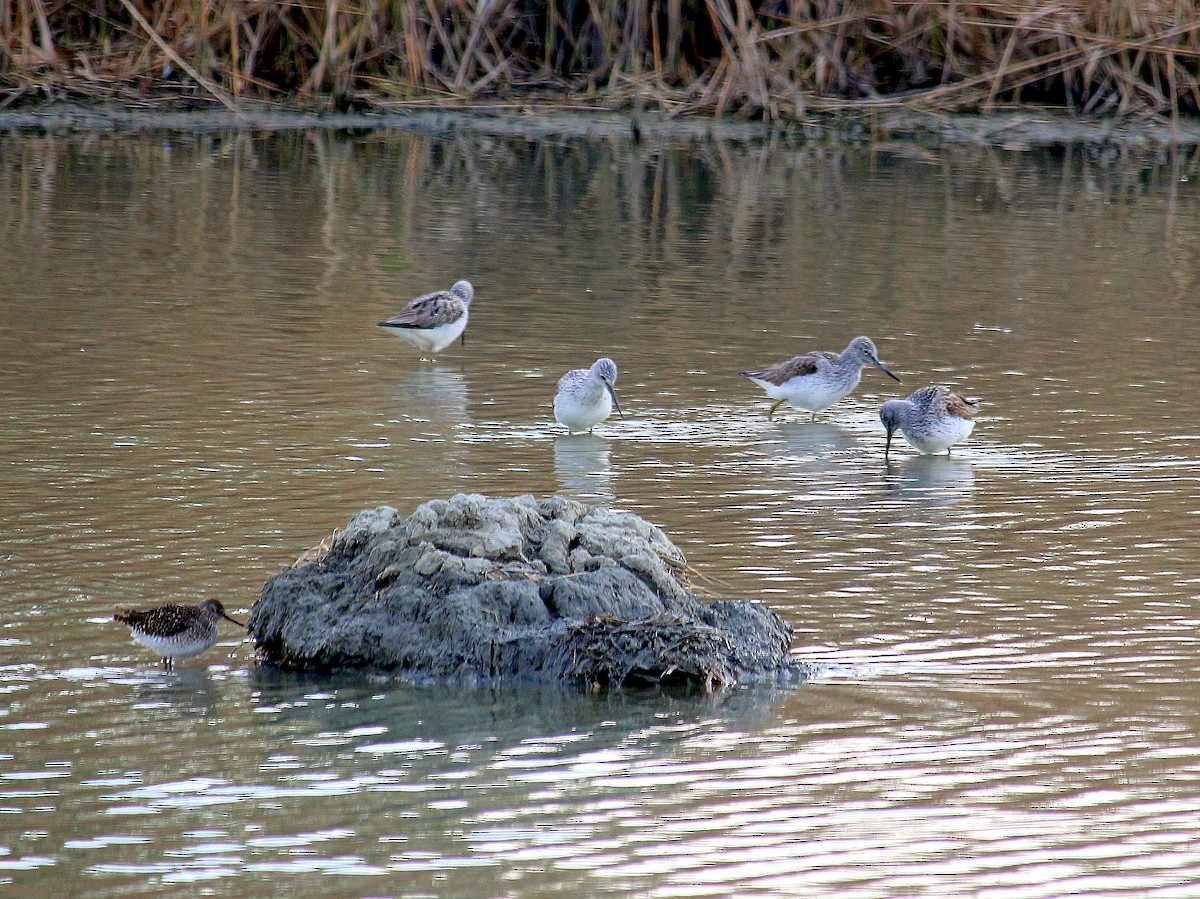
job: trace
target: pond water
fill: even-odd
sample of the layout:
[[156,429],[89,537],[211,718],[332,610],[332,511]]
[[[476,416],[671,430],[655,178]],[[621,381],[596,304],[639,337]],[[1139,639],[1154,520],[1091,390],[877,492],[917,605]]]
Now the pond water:
[[[4,135],[0,147],[0,892],[11,895],[634,896],[1195,896],[1200,888],[1200,551],[1200,427],[1192,410],[1200,379],[1200,175],[1195,157],[1112,152],[1039,153],[944,147],[531,141],[474,134]],[[455,691],[353,677],[300,677],[258,668],[232,625],[216,648],[168,674],[110,618],[113,607],[217,598],[243,619],[265,580],[363,508],[387,503],[407,514],[421,501],[460,492],[566,494],[636,512],[661,525],[685,553],[707,595],[761,598],[796,628],[795,655],[816,667],[810,683],[786,689],[740,688],[714,698],[645,692],[592,695],[521,685]],[[766,396],[737,373],[812,349],[837,350],[868,333],[904,387],[868,368],[856,393],[817,418],[786,408],[768,421]],[[903,443],[885,465],[878,404],[926,383],[945,383],[984,402],[974,436],[949,457],[920,457]],[[374,325],[413,297],[463,277],[478,286],[468,337],[430,362]],[[617,360],[624,417],[566,439],[549,410],[557,377],[604,354]]]

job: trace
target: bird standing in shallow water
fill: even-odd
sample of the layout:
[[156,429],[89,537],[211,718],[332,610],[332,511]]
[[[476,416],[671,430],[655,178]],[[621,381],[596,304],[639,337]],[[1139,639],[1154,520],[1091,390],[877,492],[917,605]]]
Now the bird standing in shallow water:
[[965,440],[972,433],[979,403],[962,398],[942,385],[920,387],[905,399],[888,400],[880,408],[880,417],[887,434],[885,453],[886,460],[894,432],[899,429],[907,441],[921,452],[926,454],[949,453],[951,447]]
[[470,281],[460,280],[448,290],[441,290],[416,298],[401,311],[379,323],[379,327],[384,328],[423,351],[432,354],[439,352],[460,336],[465,344],[464,332],[469,320],[469,310],[474,294],[474,289]]
[[113,619],[129,626],[134,640],[158,654],[167,670],[171,670],[175,659],[190,658],[211,647],[217,640],[217,620],[223,618],[241,627],[246,627],[226,614],[221,603],[216,600],[207,600],[200,604],[167,604],[143,611],[117,610]]
[[556,420],[567,428],[569,433],[590,432],[593,426],[607,419],[615,406],[617,413],[624,418],[614,388],[617,377],[617,366],[610,358],[600,358],[588,369],[577,369],[567,372],[559,381],[553,405]]
[[900,378],[891,372],[879,359],[876,347],[870,337],[858,336],[839,354],[822,351],[811,352],[767,368],[738,372],[763,388],[771,399],[775,400],[768,413],[768,419],[784,402],[814,413],[824,410],[852,392],[860,382],[862,366],[873,365],[898,382]]

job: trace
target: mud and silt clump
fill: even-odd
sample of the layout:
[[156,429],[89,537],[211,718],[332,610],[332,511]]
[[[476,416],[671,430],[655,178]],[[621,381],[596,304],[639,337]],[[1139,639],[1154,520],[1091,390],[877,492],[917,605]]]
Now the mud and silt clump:
[[249,620],[262,659],[269,664],[312,670],[368,669],[420,680],[462,683],[499,679],[526,679],[605,686],[685,683],[712,690],[741,681],[803,677],[803,667],[790,657],[791,627],[766,606],[744,600],[702,603],[683,581],[687,568],[682,552],[656,527],[635,514],[591,507],[565,498],[459,496],[424,503],[406,518],[387,505],[358,513],[340,533],[267,582]]

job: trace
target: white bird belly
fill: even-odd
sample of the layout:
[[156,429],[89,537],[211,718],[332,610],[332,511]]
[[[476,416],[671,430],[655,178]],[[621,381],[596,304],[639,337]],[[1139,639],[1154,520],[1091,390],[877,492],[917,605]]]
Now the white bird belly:
[[392,327],[385,328],[398,337],[415,346],[424,352],[439,352],[459,338],[467,325],[469,315],[465,314],[458,319],[452,322],[430,328],[414,328]]
[[860,379],[861,375],[848,379],[823,378],[820,373],[816,373],[793,378],[781,385],[776,385],[758,378],[750,378],[763,389],[771,399],[784,401],[796,408],[812,412],[820,412],[842,399],[854,390]]
[[198,655],[215,643],[215,633],[210,637],[182,641],[178,639],[166,638],[135,632],[132,635],[135,640],[162,658],[185,659]]
[[965,440],[972,433],[975,422],[973,420],[954,417],[946,417],[932,422],[921,428],[919,432],[912,432],[908,429],[903,429],[904,435],[908,442],[923,453],[930,454],[945,453],[953,446]]
[[613,407],[611,398],[606,390],[601,389],[596,397],[583,397],[567,393],[556,395],[553,408],[556,420],[572,433],[588,431],[595,425],[607,419],[611,414]]

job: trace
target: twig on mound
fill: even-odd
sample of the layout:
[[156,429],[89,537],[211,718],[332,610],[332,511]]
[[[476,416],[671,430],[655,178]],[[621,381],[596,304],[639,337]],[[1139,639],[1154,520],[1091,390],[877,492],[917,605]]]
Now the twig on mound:
[[735,591],[734,586],[728,582],[704,573],[689,563],[684,563],[685,570],[691,575],[708,584],[730,591]]
[[309,563],[318,563],[324,559],[332,549],[338,537],[342,533],[341,529],[335,529],[332,533],[324,538],[316,545],[310,548],[300,555],[292,565],[298,566]]

